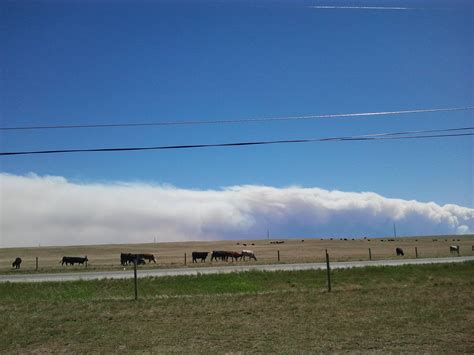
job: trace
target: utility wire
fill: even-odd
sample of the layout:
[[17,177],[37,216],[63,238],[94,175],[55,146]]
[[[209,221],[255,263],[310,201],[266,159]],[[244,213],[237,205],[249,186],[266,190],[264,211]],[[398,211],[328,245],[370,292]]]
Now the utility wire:
[[461,131],[470,130],[474,129],[474,127],[463,127],[459,128],[451,128],[443,129],[421,130],[404,131],[396,132],[380,133],[374,134],[370,134],[358,136],[340,137],[335,138],[339,140],[346,138],[362,137],[366,138],[384,136],[396,136],[400,135],[419,134],[423,133],[424,134],[429,133],[448,132]]
[[445,112],[464,111],[473,110],[474,107],[453,107],[449,108],[437,108],[409,110],[372,112],[360,113],[327,114],[299,116],[271,117],[252,118],[232,119],[210,120],[198,120],[151,122],[131,123],[87,124],[89,125],[55,125],[33,126],[0,127],[0,131],[31,130],[66,129],[89,128],[101,128],[124,127],[159,126],[199,125],[231,124],[257,122],[274,121],[306,120],[323,119],[332,119],[348,117],[360,117],[381,116],[411,114],[424,113]]
[[[457,128],[401,132],[396,132],[372,134],[355,136],[347,136],[310,139],[279,140],[265,141],[234,142],[228,143],[206,144],[182,145],[144,147],[98,148],[82,149],[45,150],[39,151],[27,151],[5,152],[0,152],[0,156],[44,154],[74,153],[85,152],[109,152],[132,151],[158,150],[188,149],[218,147],[229,147],[276,144],[300,143],[317,142],[340,141],[358,141],[400,139],[414,139],[437,138],[469,136],[474,136],[474,132],[462,133],[450,133],[438,134],[441,132],[449,132],[474,130],[474,127],[465,127],[463,128]],[[425,135],[428,133],[438,133],[436,134]]]

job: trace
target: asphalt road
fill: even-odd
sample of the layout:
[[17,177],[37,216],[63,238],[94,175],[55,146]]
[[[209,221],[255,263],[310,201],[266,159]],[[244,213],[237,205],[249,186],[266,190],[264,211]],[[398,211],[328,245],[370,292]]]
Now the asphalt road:
[[[326,263],[303,263],[301,264],[281,264],[259,265],[232,265],[209,267],[162,269],[150,269],[142,270],[138,269],[138,277],[156,277],[207,274],[242,272],[254,270],[263,271],[283,271],[316,269],[326,269]],[[124,271],[79,272],[69,273],[29,274],[0,275],[0,282],[53,282],[83,280],[118,279],[134,278],[133,268],[130,268]],[[438,263],[451,263],[469,261],[474,261],[474,256],[466,256],[464,257],[434,258],[418,259],[407,259],[364,261],[340,262],[331,262],[330,267],[334,269],[373,266],[386,266],[431,264]]]

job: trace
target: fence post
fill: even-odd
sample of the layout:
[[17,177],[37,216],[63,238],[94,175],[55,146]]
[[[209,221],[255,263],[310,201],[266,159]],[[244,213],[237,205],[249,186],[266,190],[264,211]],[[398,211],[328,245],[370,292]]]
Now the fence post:
[[36,257],[36,271],[38,271],[38,257]]
[[331,290],[331,286],[330,271],[330,267],[329,256],[326,248],[326,257],[327,275],[327,280],[328,292],[332,291]]
[[369,260],[372,260],[371,249],[372,248],[367,249],[369,250]]
[[185,252],[184,254],[184,265],[188,264],[187,263],[187,256]]
[[278,249],[277,252],[278,262],[280,262],[280,252]]
[[134,288],[135,300],[139,299],[138,298],[138,292],[137,275],[137,266],[138,258],[137,256],[134,260]]
[[415,247],[415,257],[418,258],[418,254],[417,247]]

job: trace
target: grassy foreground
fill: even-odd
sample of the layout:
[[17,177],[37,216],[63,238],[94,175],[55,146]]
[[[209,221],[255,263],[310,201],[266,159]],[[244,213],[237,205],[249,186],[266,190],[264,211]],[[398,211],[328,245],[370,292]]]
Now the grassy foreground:
[[0,311],[2,322],[0,329],[0,353],[35,352],[89,353],[132,352],[161,353],[236,353],[364,352],[423,352],[474,353],[474,262],[458,264],[446,264],[337,270],[332,273],[333,289],[330,294],[325,289],[325,271],[269,272],[252,272],[235,274],[139,279],[139,301],[133,301],[133,280],[116,280],[29,284],[0,283]]

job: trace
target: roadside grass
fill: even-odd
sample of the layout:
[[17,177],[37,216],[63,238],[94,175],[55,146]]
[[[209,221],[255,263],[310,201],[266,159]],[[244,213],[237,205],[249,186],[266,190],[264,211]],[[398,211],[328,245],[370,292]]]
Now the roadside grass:
[[412,265],[392,267],[374,267],[336,270],[332,272],[333,291],[327,293],[325,271],[260,272],[139,279],[139,301],[133,301],[133,280],[78,281],[55,283],[0,283],[0,311],[2,322],[0,329],[0,353],[30,352],[99,353],[121,352],[184,353],[235,352],[254,353],[350,352],[423,352],[474,353],[474,262],[452,264]]

